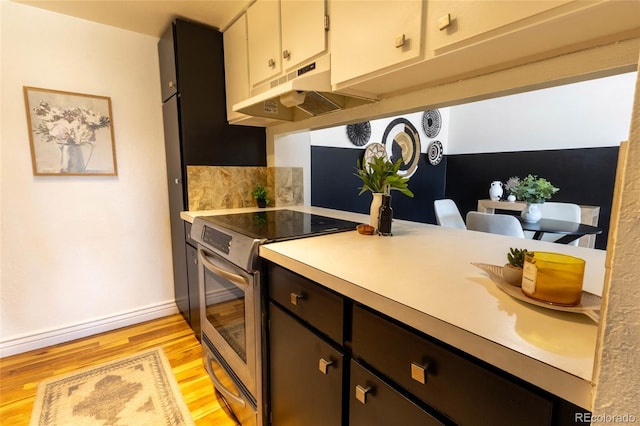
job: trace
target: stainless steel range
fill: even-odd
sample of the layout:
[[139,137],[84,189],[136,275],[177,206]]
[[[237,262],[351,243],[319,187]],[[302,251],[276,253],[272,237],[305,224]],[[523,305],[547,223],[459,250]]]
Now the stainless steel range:
[[203,352],[204,362],[215,388],[223,397],[242,425],[260,425],[267,424],[264,418],[267,412],[266,395],[267,384],[262,367],[265,356],[265,336],[266,312],[263,307],[264,298],[262,292],[267,287],[263,283],[262,265],[258,255],[259,245],[267,243],[343,231],[354,230],[358,223],[292,210],[284,209],[213,216],[195,217],[191,231],[191,238],[198,242],[199,276]]

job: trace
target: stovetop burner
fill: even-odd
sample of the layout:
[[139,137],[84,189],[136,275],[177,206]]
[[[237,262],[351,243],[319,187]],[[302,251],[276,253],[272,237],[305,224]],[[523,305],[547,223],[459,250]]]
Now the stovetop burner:
[[285,240],[348,230],[355,230],[357,223],[349,221],[298,211],[285,209],[281,210],[269,210],[256,212],[228,214],[201,218],[219,228],[225,228],[255,239],[266,240],[265,242],[273,242]]

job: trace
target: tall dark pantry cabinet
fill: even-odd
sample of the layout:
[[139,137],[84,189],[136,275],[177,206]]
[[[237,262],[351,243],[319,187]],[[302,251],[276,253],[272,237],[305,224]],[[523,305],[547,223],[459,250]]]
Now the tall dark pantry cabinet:
[[194,22],[176,19],[166,30],[158,43],[166,154],[175,294],[176,305],[199,339],[200,333],[197,257],[195,244],[188,238],[189,224],[180,219],[180,212],[189,208],[187,165],[214,166],[266,166],[266,140],[264,128],[228,125],[226,115],[223,36],[217,29]]

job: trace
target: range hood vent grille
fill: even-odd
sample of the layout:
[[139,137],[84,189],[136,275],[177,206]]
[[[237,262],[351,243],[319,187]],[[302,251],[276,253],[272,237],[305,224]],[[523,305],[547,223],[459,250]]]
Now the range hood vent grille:
[[257,93],[250,98],[234,105],[233,110],[248,115],[278,120],[291,121],[307,118],[294,112],[301,111],[311,116],[319,115],[337,111],[352,107],[377,101],[377,97],[357,96],[332,92],[330,77],[330,58],[328,53],[310,63],[270,81],[264,83],[265,90],[258,88],[254,89]]
[[317,92],[307,92],[303,103],[296,106],[300,109],[313,116],[341,110],[342,107],[328,98]]

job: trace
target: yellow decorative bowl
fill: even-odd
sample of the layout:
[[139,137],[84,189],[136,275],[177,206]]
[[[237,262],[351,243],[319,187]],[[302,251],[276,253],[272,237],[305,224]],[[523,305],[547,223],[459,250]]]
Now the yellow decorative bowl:
[[564,254],[547,252],[528,252],[525,256],[522,284],[522,292],[527,296],[537,300],[563,306],[575,306],[581,302],[585,264],[583,259]]

